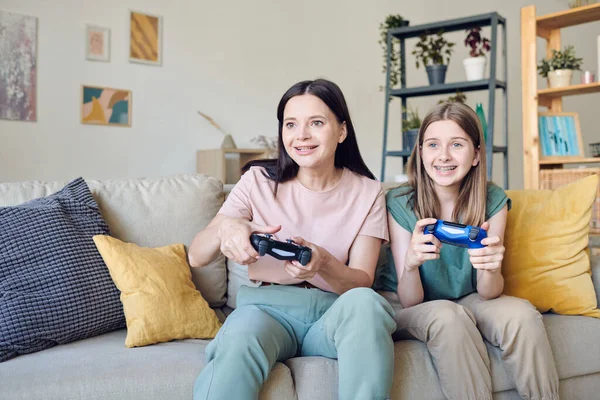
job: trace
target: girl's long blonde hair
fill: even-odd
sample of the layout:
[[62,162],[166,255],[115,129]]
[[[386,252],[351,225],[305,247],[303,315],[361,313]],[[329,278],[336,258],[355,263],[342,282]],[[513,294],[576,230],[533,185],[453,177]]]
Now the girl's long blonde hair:
[[459,189],[458,197],[452,215],[453,222],[457,222],[468,225],[480,226],[485,220],[487,193],[486,153],[483,133],[479,119],[474,111],[466,105],[456,102],[438,104],[424,119],[418,133],[417,144],[413,149],[408,161],[407,171],[408,175],[408,190],[401,194],[412,193],[412,202],[415,213],[419,219],[431,217],[440,219],[441,213],[440,203],[435,193],[433,182],[425,170],[421,156],[424,133],[432,122],[447,120],[454,121],[468,136],[476,149],[479,149],[479,163],[470,170],[464,178]]

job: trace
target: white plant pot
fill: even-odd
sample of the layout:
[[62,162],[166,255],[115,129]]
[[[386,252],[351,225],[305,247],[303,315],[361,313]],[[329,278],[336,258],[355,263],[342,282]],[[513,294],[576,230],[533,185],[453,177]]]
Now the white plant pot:
[[473,57],[467,58],[463,60],[463,64],[465,69],[466,77],[467,81],[473,81],[480,80],[484,79],[486,64],[486,57],[482,56],[477,57]]
[[549,88],[555,88],[569,86],[571,85],[572,78],[573,74],[573,70],[567,69],[561,70],[554,70],[548,72],[548,84]]

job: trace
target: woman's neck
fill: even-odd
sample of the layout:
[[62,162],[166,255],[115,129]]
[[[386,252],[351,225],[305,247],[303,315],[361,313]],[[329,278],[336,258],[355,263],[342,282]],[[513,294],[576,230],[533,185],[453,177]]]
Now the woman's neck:
[[343,168],[337,168],[333,167],[326,170],[301,168],[299,170],[296,178],[303,186],[310,190],[317,192],[326,191],[336,186],[339,182],[343,174]]

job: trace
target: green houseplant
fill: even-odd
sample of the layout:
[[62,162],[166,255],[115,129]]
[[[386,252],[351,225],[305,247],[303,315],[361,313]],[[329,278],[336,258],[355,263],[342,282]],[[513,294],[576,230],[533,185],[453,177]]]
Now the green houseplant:
[[583,60],[575,56],[574,46],[568,44],[563,51],[553,49],[551,57],[540,61],[537,68],[540,75],[541,76],[548,79],[548,84],[550,88],[569,86],[571,83],[573,72],[575,70],[580,70]]
[[[380,35],[380,39],[378,42],[382,48],[383,52],[383,73],[387,72],[387,60],[388,54],[387,41],[388,33],[390,30],[409,25],[409,21],[404,19],[401,15],[397,14],[395,15],[388,15],[384,22],[380,23],[379,27]],[[392,45],[390,57],[390,87],[392,88],[398,85],[400,77],[400,57],[399,40],[392,40]],[[379,88],[383,91],[383,86]]]
[[407,109],[403,107],[403,112],[402,127],[403,137],[402,141],[403,145],[403,149],[406,151],[412,151],[415,144],[422,121],[420,117],[417,109],[413,110],[410,106],[407,111]]
[[422,34],[419,41],[412,52],[412,55],[416,56],[416,67],[419,69],[421,62],[426,68],[430,85],[439,84],[444,84],[447,68],[455,43],[447,41],[443,36],[444,31],[440,31],[434,35],[426,33]]

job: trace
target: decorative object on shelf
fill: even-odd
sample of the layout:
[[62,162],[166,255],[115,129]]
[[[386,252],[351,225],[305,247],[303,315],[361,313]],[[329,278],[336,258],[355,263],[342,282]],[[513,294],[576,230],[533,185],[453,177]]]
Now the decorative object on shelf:
[[482,103],[477,103],[476,106],[476,113],[480,121],[482,127],[484,138],[484,142],[487,142],[487,134],[488,128],[484,110],[483,109]]
[[259,148],[263,148],[268,150],[268,158],[277,158],[278,154],[278,137],[276,136],[271,137],[267,137],[263,135],[259,135],[251,139],[251,143],[255,144]]
[[575,53],[574,46],[568,44],[563,51],[553,49],[551,57],[548,59],[542,59],[537,68],[540,75],[548,79],[548,84],[550,88],[554,88],[570,86],[574,70],[579,70],[583,61],[582,58],[576,58]]
[[456,95],[452,96],[450,96],[446,99],[445,100],[443,99],[439,100],[437,104],[440,104],[446,102],[457,102],[461,103],[466,104],[467,96],[462,92],[458,90],[457,89]]
[[[380,39],[378,42],[381,46],[383,50],[383,73],[385,73],[387,69],[387,61],[388,53],[387,42],[388,32],[393,29],[410,25],[409,21],[404,19],[401,15],[397,14],[398,15],[388,15],[384,22],[380,23],[379,27],[380,33]],[[393,88],[398,85],[400,77],[400,57],[399,42],[392,39],[392,50],[390,54],[390,87]],[[380,87],[381,92],[384,88]]]
[[27,121],[36,121],[37,117],[36,99],[37,95],[37,85],[36,81],[37,71],[37,21],[36,17],[0,11],[0,119]]
[[415,144],[422,121],[420,117],[417,109],[413,110],[410,106],[408,109],[403,109],[403,115],[407,116],[402,120],[402,126],[403,138],[402,136],[403,150],[406,151],[412,151]]
[[582,7],[583,6],[595,3],[598,1],[596,0],[571,0],[573,1],[569,1],[569,7],[572,8]]
[[426,68],[430,85],[444,84],[447,68],[455,43],[447,41],[443,36],[444,31],[440,30],[435,36],[427,33],[420,35],[420,39],[412,53],[416,58],[416,67],[420,68],[420,61]]
[[93,61],[102,61],[106,62],[110,61],[110,29],[92,25],[86,25],[86,33],[85,37],[86,43],[85,47],[86,59]]
[[600,157],[600,142],[595,142],[597,143],[591,143],[589,144],[590,154],[591,157]]
[[104,125],[115,126],[131,126],[132,114],[131,102],[132,100],[132,92],[128,90],[82,85],[81,120],[82,124]]
[[162,17],[133,11],[130,11],[130,50],[129,61],[132,62],[158,66],[162,65]]
[[466,47],[470,48],[469,53],[470,57],[464,59],[463,64],[465,71],[467,81],[475,81],[484,79],[486,63],[487,61],[485,53],[490,51],[491,47],[489,39],[481,36],[481,27],[476,27],[466,30],[467,34],[464,43]]
[[198,115],[199,114],[204,118],[214,127],[220,132],[224,135],[224,137],[221,146],[222,149],[235,149],[236,145],[231,135],[229,134],[225,131],[209,116],[205,114],[200,111],[198,111]]
[[583,157],[583,147],[578,114],[574,112],[561,112],[557,113],[551,112],[540,112],[538,117],[539,135],[542,158],[555,156],[566,157]]
[[581,72],[581,84],[591,84],[595,82],[595,75],[593,71],[587,71],[587,70]]

